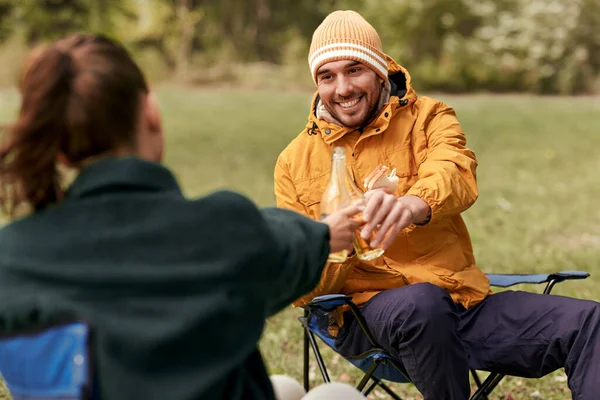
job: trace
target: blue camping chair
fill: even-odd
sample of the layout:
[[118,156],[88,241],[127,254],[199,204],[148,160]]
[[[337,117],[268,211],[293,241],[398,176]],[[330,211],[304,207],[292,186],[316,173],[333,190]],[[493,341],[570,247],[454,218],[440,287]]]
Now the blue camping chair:
[[[372,346],[371,350],[358,356],[345,358],[354,365],[365,373],[356,388],[366,396],[378,385],[395,400],[402,400],[383,380],[400,383],[409,383],[408,374],[400,362],[394,358],[375,341],[357,307],[352,301],[350,296],[339,294],[332,294],[316,297],[308,304],[304,306],[304,315],[299,319],[304,328],[304,384],[306,391],[310,389],[309,372],[310,345],[315,356],[320,371],[324,381],[328,383],[330,379],[316,340],[315,336],[319,337],[323,342],[337,352],[334,340],[328,332],[329,314],[340,306],[347,305],[350,309]],[[486,274],[492,286],[503,288],[519,284],[538,284],[547,283],[543,293],[549,295],[555,284],[568,280],[579,279],[585,279],[590,276],[587,272],[577,271],[565,271],[551,274]],[[478,389],[470,400],[487,400],[489,395],[506,375],[491,373],[483,383],[476,372],[472,369],[471,373]]]
[[84,323],[71,323],[66,325],[55,326],[38,332],[11,337],[0,337],[0,371],[12,396],[12,400],[91,400],[97,396],[92,396],[91,388],[89,350],[89,329]]

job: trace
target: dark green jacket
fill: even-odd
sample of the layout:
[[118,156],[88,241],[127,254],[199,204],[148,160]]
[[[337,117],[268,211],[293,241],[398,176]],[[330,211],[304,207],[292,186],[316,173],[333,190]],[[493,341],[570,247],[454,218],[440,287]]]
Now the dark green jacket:
[[264,326],[264,320],[316,286],[329,251],[327,226],[291,212],[278,209],[259,210],[245,197],[225,190],[193,201],[185,199],[173,175],[165,167],[135,158],[104,159],[83,170],[71,187],[65,200],[58,205],[14,222],[0,229],[0,334],[8,334],[73,318],[87,322],[95,332],[95,359],[103,400],[273,399],[274,395],[257,344]]

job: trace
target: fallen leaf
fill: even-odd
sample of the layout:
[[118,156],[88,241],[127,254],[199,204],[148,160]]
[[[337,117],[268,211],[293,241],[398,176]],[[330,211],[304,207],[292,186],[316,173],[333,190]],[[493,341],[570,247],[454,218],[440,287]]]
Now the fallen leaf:
[[344,382],[349,382],[351,379],[349,374],[345,372],[339,376],[339,381]]

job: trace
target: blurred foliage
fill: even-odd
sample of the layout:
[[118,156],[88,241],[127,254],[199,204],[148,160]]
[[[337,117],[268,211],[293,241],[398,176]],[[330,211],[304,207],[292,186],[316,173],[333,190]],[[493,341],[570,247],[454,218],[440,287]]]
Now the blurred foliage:
[[353,9],[359,11],[380,33],[385,51],[409,69],[419,90],[441,90],[455,92],[484,90],[501,92],[514,91],[569,94],[600,92],[600,0],[297,0],[290,2],[271,0],[0,0],[0,42],[6,42],[13,36],[21,37],[27,46],[75,31],[103,32],[119,38],[131,48],[145,68],[165,71],[153,76],[174,77],[197,83],[222,82],[244,78],[233,66],[259,63],[289,68],[282,78],[310,82],[306,59],[312,32],[327,14],[336,9]]

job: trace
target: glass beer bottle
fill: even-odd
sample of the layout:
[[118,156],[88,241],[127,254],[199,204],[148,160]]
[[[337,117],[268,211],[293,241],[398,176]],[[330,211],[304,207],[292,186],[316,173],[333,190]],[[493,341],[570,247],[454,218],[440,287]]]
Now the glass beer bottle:
[[[385,252],[380,248],[372,249],[368,242],[375,237],[377,231],[373,231],[370,236],[369,241],[366,240],[361,237],[361,228],[357,228],[354,233],[353,242],[354,248],[358,258],[361,260],[366,261],[375,259],[379,257]],[[364,204],[365,202],[364,195],[356,185],[352,177],[348,171],[346,171],[346,181],[350,198],[351,204]],[[362,212],[353,217],[362,220]]]
[[[320,217],[322,219],[344,207],[350,205],[350,199],[346,184],[345,149],[341,147],[333,147],[332,165],[329,182],[322,196],[320,207]],[[345,250],[339,252],[330,254],[328,258],[330,262],[345,262],[349,253]]]

